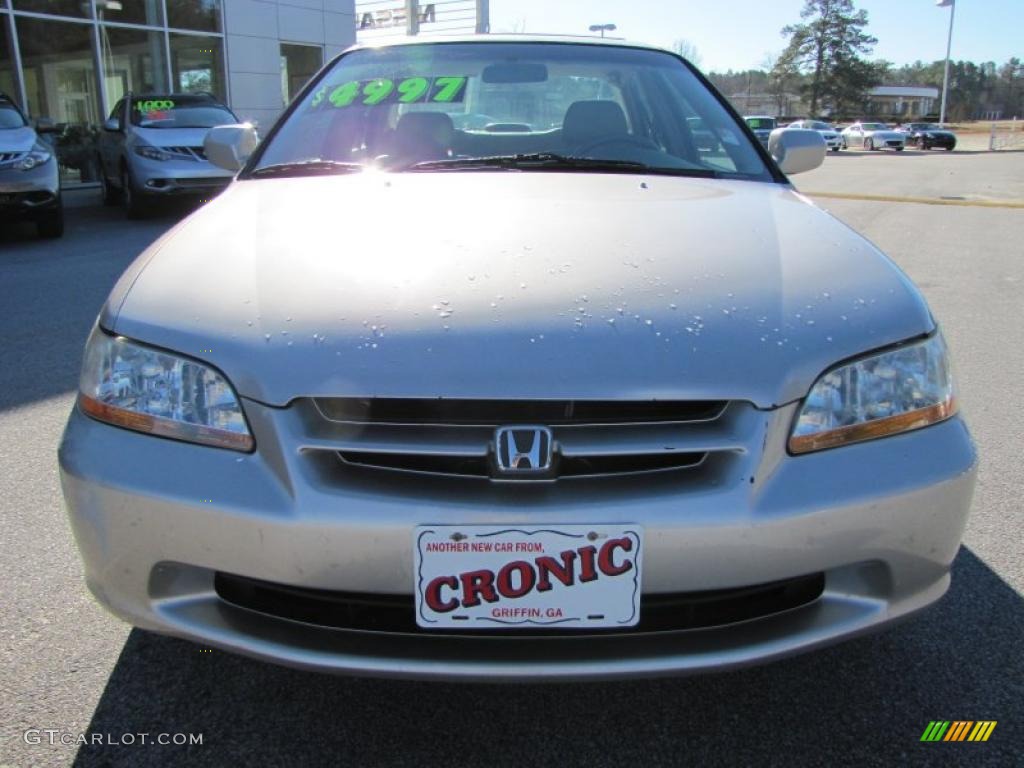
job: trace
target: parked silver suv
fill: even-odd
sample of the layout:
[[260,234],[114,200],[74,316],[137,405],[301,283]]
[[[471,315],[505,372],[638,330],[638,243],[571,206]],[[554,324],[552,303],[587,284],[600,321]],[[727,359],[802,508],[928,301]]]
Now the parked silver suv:
[[36,225],[40,236],[50,238],[60,237],[64,230],[63,215],[61,203],[58,165],[53,148],[41,139],[38,132],[52,130],[52,125],[33,127],[12,99],[0,92],[0,220],[21,219],[33,221]]
[[209,94],[129,94],[117,103],[104,125],[100,143],[100,173],[105,204],[112,205],[122,201],[129,216],[134,218],[144,214],[154,200],[174,195],[212,196],[220,192],[231,180],[233,174],[208,163],[203,148],[203,140],[210,127],[239,122],[232,111]]

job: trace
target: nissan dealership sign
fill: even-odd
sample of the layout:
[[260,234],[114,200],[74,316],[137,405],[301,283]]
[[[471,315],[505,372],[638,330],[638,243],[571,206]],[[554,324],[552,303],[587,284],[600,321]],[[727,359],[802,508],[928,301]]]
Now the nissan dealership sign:
[[489,28],[488,0],[444,0],[440,2],[426,3],[415,0],[404,2],[400,0],[368,0],[355,3],[355,19],[357,40],[369,40],[397,36],[410,35],[471,34],[477,32],[487,32]]

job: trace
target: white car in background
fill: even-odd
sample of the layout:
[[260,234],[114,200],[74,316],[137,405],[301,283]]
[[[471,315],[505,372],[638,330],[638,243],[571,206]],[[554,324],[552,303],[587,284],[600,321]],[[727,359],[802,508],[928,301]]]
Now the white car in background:
[[870,151],[879,149],[888,148],[902,152],[905,146],[906,135],[893,129],[882,123],[866,122],[856,122],[845,128],[841,133],[844,148],[859,147]]
[[798,120],[789,124],[786,128],[797,129],[805,129],[817,131],[821,135],[825,142],[827,148],[833,152],[838,152],[843,146],[842,139],[836,128],[827,122],[811,120]]

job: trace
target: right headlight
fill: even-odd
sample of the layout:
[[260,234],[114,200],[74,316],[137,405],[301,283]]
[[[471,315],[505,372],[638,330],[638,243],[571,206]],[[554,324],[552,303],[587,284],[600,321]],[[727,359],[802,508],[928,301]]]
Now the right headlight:
[[134,149],[137,154],[150,160],[163,161],[171,160],[172,155],[154,146],[145,144],[137,144]]
[[926,340],[899,347],[836,367],[820,377],[804,401],[789,439],[789,451],[794,454],[801,454],[915,430],[951,418],[957,410],[952,373],[947,349],[941,334],[937,332]]
[[49,161],[52,155],[50,149],[41,143],[37,142],[27,154],[17,162],[16,167],[20,170],[27,171],[44,164]]
[[252,451],[255,445],[236,393],[225,377],[214,369],[197,361],[136,343],[122,337],[109,335],[97,326],[87,342],[80,382],[79,406],[84,413],[100,421],[137,431],[205,445],[242,451]]

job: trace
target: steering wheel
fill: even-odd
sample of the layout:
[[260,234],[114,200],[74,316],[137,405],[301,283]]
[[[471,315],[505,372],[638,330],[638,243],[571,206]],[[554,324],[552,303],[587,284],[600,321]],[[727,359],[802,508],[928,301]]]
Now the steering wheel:
[[608,136],[597,139],[575,148],[575,153],[584,154],[590,152],[600,147],[608,145],[617,145],[636,148],[644,150],[659,150],[660,148],[650,139],[625,134],[616,136]]

